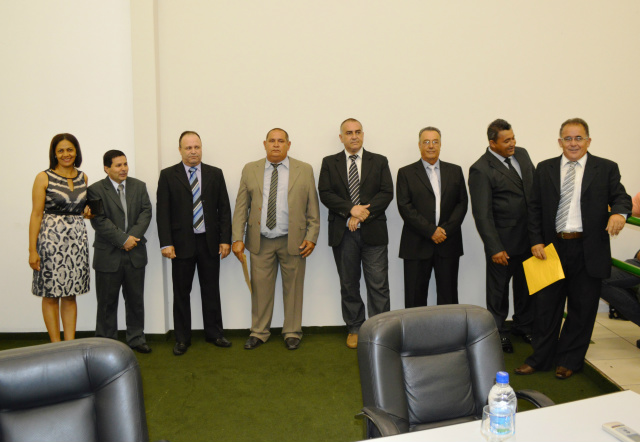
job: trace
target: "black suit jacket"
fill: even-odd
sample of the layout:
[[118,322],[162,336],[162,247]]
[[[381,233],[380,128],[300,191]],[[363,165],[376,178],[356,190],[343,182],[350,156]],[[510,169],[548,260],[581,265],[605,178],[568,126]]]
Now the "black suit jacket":
[[468,180],[472,206],[472,211],[477,229],[483,241],[486,255],[491,256],[502,251],[506,251],[508,255],[518,255],[527,253],[531,250],[527,228],[528,217],[527,212],[533,181],[534,166],[526,150],[516,146],[514,155],[520,166],[522,174],[522,185],[511,175],[505,165],[500,162],[487,148],[487,152],[471,166]]
[[[439,224],[435,225],[435,195],[422,160],[404,167],[399,170],[396,186],[397,200],[399,212],[404,221],[401,238],[399,256],[404,259],[419,259],[423,260],[431,258],[436,247],[440,256],[447,257],[454,257],[463,255],[463,248],[461,226],[468,208],[468,199],[465,182],[461,168],[457,165],[440,161],[441,197]],[[436,244],[430,239],[439,225],[446,231],[447,239],[440,244]]]
[[[161,247],[174,246],[177,258],[189,258],[194,256],[196,252],[196,241],[193,229],[193,212],[192,193],[184,166],[181,162],[176,165],[163,169],[160,174],[157,192],[157,219],[158,233]],[[219,244],[231,244],[231,210],[225,180],[221,169],[202,163],[201,175],[203,180],[200,184],[206,233],[206,239],[209,250],[213,256],[217,256],[219,252]]]
[[[609,234],[605,231],[609,218],[609,205],[612,213],[630,214],[632,209],[631,198],[620,181],[621,177],[617,164],[609,160],[588,154],[582,181],[580,204],[583,229],[583,243],[586,269],[590,276],[603,279],[610,277],[611,265],[611,256]],[[556,231],[555,220],[559,204],[561,187],[560,178],[561,157],[557,157],[539,163],[535,175],[529,214],[529,229],[532,245],[543,244],[547,245],[556,239]]]
[[102,200],[103,212],[94,216],[91,220],[91,224],[95,231],[93,266],[95,270],[103,272],[114,272],[118,270],[122,256],[121,249],[130,235],[140,239],[139,244],[128,252],[133,266],[139,268],[146,266],[147,262],[146,240],[144,235],[150,223],[152,215],[152,207],[145,183],[129,176],[125,182],[125,195],[127,206],[128,230],[125,232],[125,220],[123,207],[118,194],[108,176],[88,187],[87,196],[89,200]]
[[[360,184],[360,205],[370,204],[369,210],[370,215],[360,226],[363,241],[370,245],[388,245],[388,235],[385,211],[393,198],[393,184],[387,158],[381,155],[372,153],[361,148],[362,158]],[[340,244],[346,228],[347,219],[351,216],[350,211],[354,205],[351,201],[349,193],[346,156],[343,150],[338,153],[324,158],[322,164],[318,182],[318,188],[320,199],[329,210],[329,245],[335,247]]]

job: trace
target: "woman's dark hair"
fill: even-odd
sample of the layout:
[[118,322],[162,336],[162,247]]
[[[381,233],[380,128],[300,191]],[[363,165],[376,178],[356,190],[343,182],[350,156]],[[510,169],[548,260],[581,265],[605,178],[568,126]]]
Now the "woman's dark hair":
[[82,156],[80,147],[79,143],[77,139],[74,135],[67,133],[62,133],[56,135],[52,138],[50,147],[49,156],[50,161],[49,168],[53,170],[58,164],[58,160],[55,151],[57,146],[61,141],[66,140],[72,143],[76,150],[76,157],[74,163],[74,167],[79,167],[82,162]]

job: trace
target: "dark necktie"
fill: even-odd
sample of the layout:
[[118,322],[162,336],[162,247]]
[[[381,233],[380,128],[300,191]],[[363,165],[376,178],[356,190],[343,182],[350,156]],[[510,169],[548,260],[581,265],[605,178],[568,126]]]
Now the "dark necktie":
[[570,203],[574,193],[575,177],[575,170],[576,162],[569,162],[569,169],[566,174],[562,185],[559,205],[556,217],[556,232],[562,232],[566,227],[570,207]]
[[192,193],[193,209],[193,228],[197,230],[202,226],[204,220],[203,215],[203,210],[202,205],[200,188],[197,176],[197,168],[192,166],[189,170],[190,174],[189,182]]
[[118,193],[122,206],[124,212],[125,222],[125,233],[128,229],[128,225],[127,208],[125,192],[124,186],[121,182],[118,186]]
[[517,183],[521,186],[522,186],[522,179],[516,170],[511,163],[510,158],[507,158],[504,160],[508,167],[508,169],[511,175],[515,178]]
[[272,163],[274,169],[271,176],[271,180],[269,194],[268,203],[267,220],[266,225],[268,229],[273,230],[276,226],[276,209],[277,201],[278,179],[278,172],[277,168],[281,163],[276,164]]
[[350,197],[353,204],[358,205],[360,204],[360,197],[359,193],[360,183],[356,162],[358,155],[352,155],[349,157],[351,161],[349,169],[348,181]]

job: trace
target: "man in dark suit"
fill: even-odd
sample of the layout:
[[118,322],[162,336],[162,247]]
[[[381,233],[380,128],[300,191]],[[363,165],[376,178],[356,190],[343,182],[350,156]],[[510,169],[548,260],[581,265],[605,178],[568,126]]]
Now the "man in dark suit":
[[332,248],[340,280],[343,318],[348,326],[347,347],[357,349],[357,334],[365,318],[365,309],[360,293],[361,264],[364,274],[367,291],[369,317],[390,310],[388,274],[388,236],[385,211],[393,198],[393,182],[386,157],[362,149],[364,134],[360,122],[351,118],[341,124],[339,137],[346,150],[323,158],[318,186],[320,199],[329,210],[329,244]]
[[103,163],[108,177],[89,186],[87,194],[90,201],[100,200],[102,208],[91,220],[91,224],[95,231],[93,266],[96,276],[97,313],[96,322],[96,336],[117,339],[117,314],[120,289],[122,289],[126,312],[126,339],[129,346],[140,353],[151,353],[151,348],[147,345],[144,333],[144,282],[147,257],[145,233],[151,220],[152,208],[148,193],[144,182],[128,176],[129,167],[125,154],[118,150],[110,150],[103,155]]
[[530,257],[527,227],[527,206],[533,180],[534,167],[526,150],[517,146],[511,124],[499,118],[490,124],[487,131],[489,146],[485,154],[471,166],[469,174],[469,187],[473,214],[477,229],[483,241],[486,258],[486,307],[493,315],[501,337],[502,348],[505,353],[513,353],[513,347],[505,323],[509,310],[509,282],[512,278],[514,309],[512,334],[521,335],[526,343],[531,343],[533,308],[528,292],[522,262]]
[[[563,122],[558,142],[563,151],[563,156],[541,162],[536,170],[529,210],[529,227],[532,254],[539,259],[546,259],[545,244],[554,243],[566,277],[535,294],[535,310],[533,354],[516,370],[516,374],[530,374],[538,370],[549,370],[555,363],[557,379],[565,379],[582,368],[596,317],[603,279],[609,278],[611,271],[611,256],[609,235],[615,236],[622,230],[632,209],[631,199],[621,183],[621,177],[616,163],[586,153],[591,141],[587,124],[583,119],[575,118]],[[567,306],[567,316],[562,326],[565,302]]]
[[291,145],[287,131],[276,128],[269,131],[264,142],[267,157],[247,164],[243,170],[234,212],[232,228],[233,252],[241,262],[245,262],[245,244],[251,255],[251,284],[252,314],[251,333],[243,348],[249,350],[254,349],[266,342],[270,336],[276,278],[279,266],[282,277],[284,317],[282,332],[287,349],[292,350],[299,348],[302,336],[302,308],[306,262],[316,246],[320,225],[318,200],[312,166],[287,155]]
[[468,198],[462,170],[459,166],[439,160],[441,145],[441,131],[434,127],[426,127],[420,131],[418,145],[421,156],[420,160],[399,170],[396,186],[398,210],[404,221],[401,239],[399,256],[404,260],[405,308],[426,306],[430,276],[433,268],[435,273],[437,289],[437,304],[458,304],[458,276],[459,260],[463,253],[461,225],[466,214],[468,205]]
[[192,131],[185,131],[180,136],[179,149],[182,159],[180,163],[162,170],[159,179],[157,193],[157,221],[159,238],[163,256],[172,260],[172,272],[174,299],[173,310],[176,341],[173,351],[174,355],[183,355],[191,344],[191,323],[190,294],[196,266],[200,282],[205,339],[218,347],[230,347],[231,343],[223,335],[219,285],[220,258],[224,259],[230,254],[231,234],[231,210],[223,172],[218,168],[202,163],[202,144],[199,135]]

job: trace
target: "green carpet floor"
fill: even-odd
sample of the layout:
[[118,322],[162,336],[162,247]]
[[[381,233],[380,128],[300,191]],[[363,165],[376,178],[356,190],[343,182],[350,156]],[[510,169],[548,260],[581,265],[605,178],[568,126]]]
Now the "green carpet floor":
[[[364,438],[362,421],[354,417],[361,407],[361,395],[356,352],[345,347],[346,332],[339,327],[307,329],[301,347],[295,351],[288,351],[276,330],[270,341],[255,350],[247,351],[242,348],[247,336],[246,330],[226,333],[234,345],[227,350],[205,343],[202,335],[194,334],[192,345],[184,356],[172,356],[173,341],[155,337],[149,339],[153,352],[147,355],[136,354],[141,366],[150,440],[165,439],[173,442],[222,441],[350,441]],[[559,403],[605,394],[619,389],[592,369],[588,368],[565,381],[556,380],[553,372],[541,372],[525,377],[511,375],[511,382],[515,389],[531,388],[543,392]],[[514,338],[515,353],[505,357],[506,366],[510,374],[529,354],[532,349],[518,338]],[[44,339],[18,339],[0,339],[0,349],[11,348],[44,343]]]

